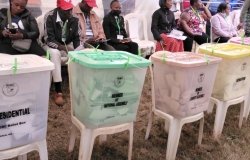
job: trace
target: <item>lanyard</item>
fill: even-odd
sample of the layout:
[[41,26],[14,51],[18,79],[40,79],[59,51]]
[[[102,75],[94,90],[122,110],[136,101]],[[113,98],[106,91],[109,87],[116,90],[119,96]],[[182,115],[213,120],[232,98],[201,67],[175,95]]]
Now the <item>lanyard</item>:
[[119,36],[120,34],[120,28],[121,30],[119,23],[120,21],[118,17],[116,15],[115,18],[118,29]]
[[69,20],[66,20],[62,28],[62,41],[65,42],[66,40],[66,32],[68,21]]
[[194,14],[198,17],[200,21],[202,20],[200,16],[199,12],[194,10],[192,6],[191,8]]

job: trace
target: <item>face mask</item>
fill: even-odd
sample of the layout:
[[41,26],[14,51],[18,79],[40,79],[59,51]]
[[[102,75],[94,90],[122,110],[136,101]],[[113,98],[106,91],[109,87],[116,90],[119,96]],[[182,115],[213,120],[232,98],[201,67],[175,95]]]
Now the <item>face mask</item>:
[[119,16],[121,14],[121,10],[113,10],[112,13],[114,15]]

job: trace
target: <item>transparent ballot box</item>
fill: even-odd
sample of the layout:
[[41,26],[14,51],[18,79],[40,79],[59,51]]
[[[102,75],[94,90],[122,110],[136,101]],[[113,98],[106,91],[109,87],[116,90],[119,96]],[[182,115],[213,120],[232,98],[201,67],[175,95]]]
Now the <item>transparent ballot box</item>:
[[78,51],[70,52],[69,54],[71,61],[69,64],[69,71],[72,106],[75,116],[88,127],[91,128],[114,125],[126,122],[131,122],[135,120],[146,72],[147,68],[151,62],[138,56],[125,52],[117,51],[85,50],[82,51]]
[[250,48],[249,46],[232,43],[225,43],[223,44],[205,44],[200,46],[199,49],[199,53],[202,53],[215,56],[220,57],[223,59],[219,66],[212,95],[214,97],[223,101],[225,101],[233,99],[244,95],[248,93],[250,84]]
[[152,57],[154,78],[155,94],[155,107],[164,112],[172,115],[176,117],[184,117],[194,115],[203,111],[207,110],[213,86],[218,65],[220,58],[204,55],[196,54],[189,52],[172,53],[165,51],[160,51],[153,54]]
[[49,98],[50,76],[50,72],[54,69],[54,65],[48,60],[44,58],[34,55],[10,55],[0,54],[0,143],[0,150],[8,149],[46,139],[47,127],[48,106]]

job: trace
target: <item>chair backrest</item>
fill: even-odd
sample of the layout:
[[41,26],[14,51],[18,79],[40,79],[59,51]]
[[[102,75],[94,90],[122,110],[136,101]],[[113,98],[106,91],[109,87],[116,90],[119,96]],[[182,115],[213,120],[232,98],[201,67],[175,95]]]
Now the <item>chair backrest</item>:
[[[141,39],[148,40],[147,27],[147,22],[146,18],[142,15],[134,13],[131,13],[124,16],[125,21],[125,25],[130,38],[133,39]],[[141,33],[141,28],[143,28],[143,33],[142,31]],[[144,34],[142,35],[140,35],[140,33]]]
[[36,19],[38,26],[40,34],[38,39],[38,43],[42,46],[43,45],[42,40],[43,35],[44,37],[44,15],[42,15],[36,18]]

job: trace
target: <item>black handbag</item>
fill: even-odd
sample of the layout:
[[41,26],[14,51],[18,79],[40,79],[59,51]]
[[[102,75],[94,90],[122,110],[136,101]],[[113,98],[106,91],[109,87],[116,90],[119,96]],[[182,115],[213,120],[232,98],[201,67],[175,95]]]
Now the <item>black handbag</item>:
[[31,39],[19,39],[17,40],[12,40],[12,47],[16,50],[20,52],[25,52],[29,51],[32,41]]
[[[17,40],[12,40],[12,47],[16,50],[20,52],[25,52],[29,51],[32,41],[31,39],[19,39]],[[11,18],[11,16],[10,9],[8,9],[7,13],[9,28],[12,29],[13,29]]]

